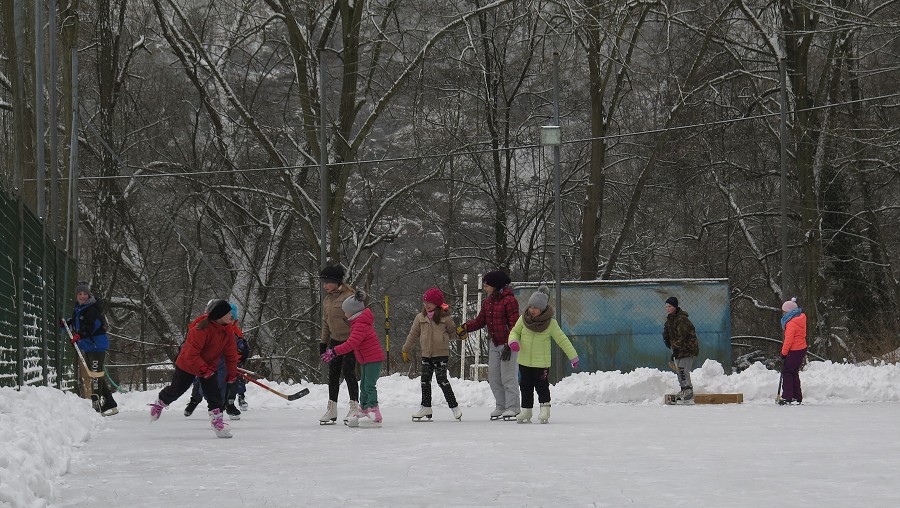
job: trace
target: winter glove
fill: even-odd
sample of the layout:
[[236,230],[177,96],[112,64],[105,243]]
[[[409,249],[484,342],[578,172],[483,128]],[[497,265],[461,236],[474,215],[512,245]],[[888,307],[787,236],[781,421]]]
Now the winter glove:
[[505,344],[503,350],[501,353],[501,360],[504,361],[509,361],[511,357],[512,350],[508,344]]
[[81,339],[80,335],[78,333],[74,333],[76,334],[73,334],[70,340],[70,342],[74,345]]
[[321,358],[323,362],[328,363],[333,360],[336,356],[334,350],[329,348],[321,355]]
[[212,377],[215,373],[215,369],[211,369],[208,365],[203,365],[199,370],[199,374],[201,378],[208,378]]
[[226,381],[229,384],[235,383],[237,381],[238,375],[232,375],[234,376],[229,376]]
[[456,329],[456,334],[458,339],[461,340],[465,340],[467,337],[468,332],[464,324],[459,326]]
[[510,349],[514,352],[519,352],[520,350],[520,346],[519,342],[515,341],[517,342],[510,342],[509,345]]
[[325,343],[321,343],[320,341],[319,346],[319,354],[320,356],[324,354],[326,352],[327,346]]
[[410,362],[410,358],[408,353],[405,351],[403,351],[402,354],[402,360],[407,363]]
[[569,361],[573,369],[577,369],[579,364],[579,357],[577,356]]

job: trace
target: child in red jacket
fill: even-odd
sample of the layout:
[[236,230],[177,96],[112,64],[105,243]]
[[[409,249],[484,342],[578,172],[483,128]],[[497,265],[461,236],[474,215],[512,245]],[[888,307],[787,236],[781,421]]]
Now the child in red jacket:
[[365,426],[381,426],[382,418],[378,405],[376,384],[381,370],[381,363],[386,357],[374,328],[374,316],[364,303],[366,295],[363,291],[357,290],[354,295],[344,300],[341,307],[350,325],[351,330],[348,339],[334,348],[329,348],[321,356],[323,362],[328,363],[336,356],[346,354],[352,350],[361,370],[360,383],[359,408],[357,412],[349,418],[347,424],[351,427],[356,427],[360,425],[360,418],[373,416],[373,421],[365,420]]
[[207,312],[196,319],[190,325],[187,337],[175,362],[175,370],[170,384],[161,390],[158,400],[150,405],[151,422],[158,420],[163,410],[191,387],[194,379],[199,378],[208,403],[208,413],[212,427],[218,438],[232,438],[228,425],[224,423],[222,411],[223,402],[220,388],[216,375],[216,366],[220,359],[224,356],[227,382],[234,382],[237,377],[238,353],[233,331],[230,326],[233,320],[229,303],[224,300],[212,300],[207,308]]

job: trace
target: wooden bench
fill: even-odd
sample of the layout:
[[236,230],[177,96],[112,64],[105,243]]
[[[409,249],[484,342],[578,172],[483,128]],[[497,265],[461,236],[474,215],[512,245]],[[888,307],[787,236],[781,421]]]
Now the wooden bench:
[[[726,394],[694,394],[694,400],[695,404],[722,404],[737,403],[739,404],[743,402],[743,393],[728,393]],[[668,394],[664,396],[664,403],[670,405],[674,403],[675,394]]]

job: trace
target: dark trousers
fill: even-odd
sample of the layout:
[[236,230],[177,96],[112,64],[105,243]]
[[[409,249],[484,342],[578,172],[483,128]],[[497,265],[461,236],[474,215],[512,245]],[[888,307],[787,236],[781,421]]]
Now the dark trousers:
[[[343,376],[348,388],[350,401],[359,401],[359,383],[356,374],[356,360],[352,351],[346,354],[337,356],[329,363],[329,399],[336,402],[338,398],[341,376]],[[331,349],[342,342],[331,341]]]
[[[105,363],[106,351],[96,351],[94,352],[82,352],[86,362],[90,370],[96,372],[103,372]],[[104,399],[103,406],[108,407],[116,405],[113,399],[111,391],[104,377],[92,380],[96,385],[95,393]]]
[[170,384],[161,390],[158,398],[168,405],[175,401],[191,387],[194,380],[198,378],[207,401],[209,410],[220,409],[223,407],[223,402],[219,384],[216,376],[214,375],[207,378],[201,378],[182,370],[176,366],[172,379]]
[[519,383],[521,395],[521,408],[533,408],[534,404],[534,392],[538,392],[538,399],[541,404],[549,403],[551,399],[550,397],[549,380],[548,376],[549,372],[548,368],[531,367],[519,365],[520,381]]
[[448,378],[448,357],[434,357],[428,358],[422,357],[421,383],[422,399],[421,405],[427,407],[431,407],[432,403],[431,382],[433,375],[436,375],[437,382],[443,393],[450,409],[457,407],[458,403],[456,399]]
[[790,351],[784,361],[782,372],[783,379],[782,384],[783,391],[782,398],[786,400],[794,400],[800,402],[802,401],[802,394],[799,373],[807,352],[807,348],[799,350]]

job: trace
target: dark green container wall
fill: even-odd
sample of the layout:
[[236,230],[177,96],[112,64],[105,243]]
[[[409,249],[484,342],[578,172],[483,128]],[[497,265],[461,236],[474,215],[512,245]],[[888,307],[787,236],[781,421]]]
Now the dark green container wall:
[[[560,324],[578,352],[580,362],[579,371],[629,371],[642,367],[667,370],[670,352],[663,343],[662,332],[666,316],[664,300],[670,296],[678,297],[680,308],[687,312],[696,329],[700,343],[700,353],[694,366],[699,367],[707,358],[720,362],[727,373],[732,367],[730,303],[728,283],[726,279],[655,279],[653,280],[566,282],[562,283],[562,320]],[[553,345],[554,365],[551,374],[555,381],[572,371],[560,350]],[[524,312],[528,299],[538,286],[528,283],[516,283],[515,293],[520,305],[520,312]],[[554,288],[550,284],[551,304],[556,306]]]

